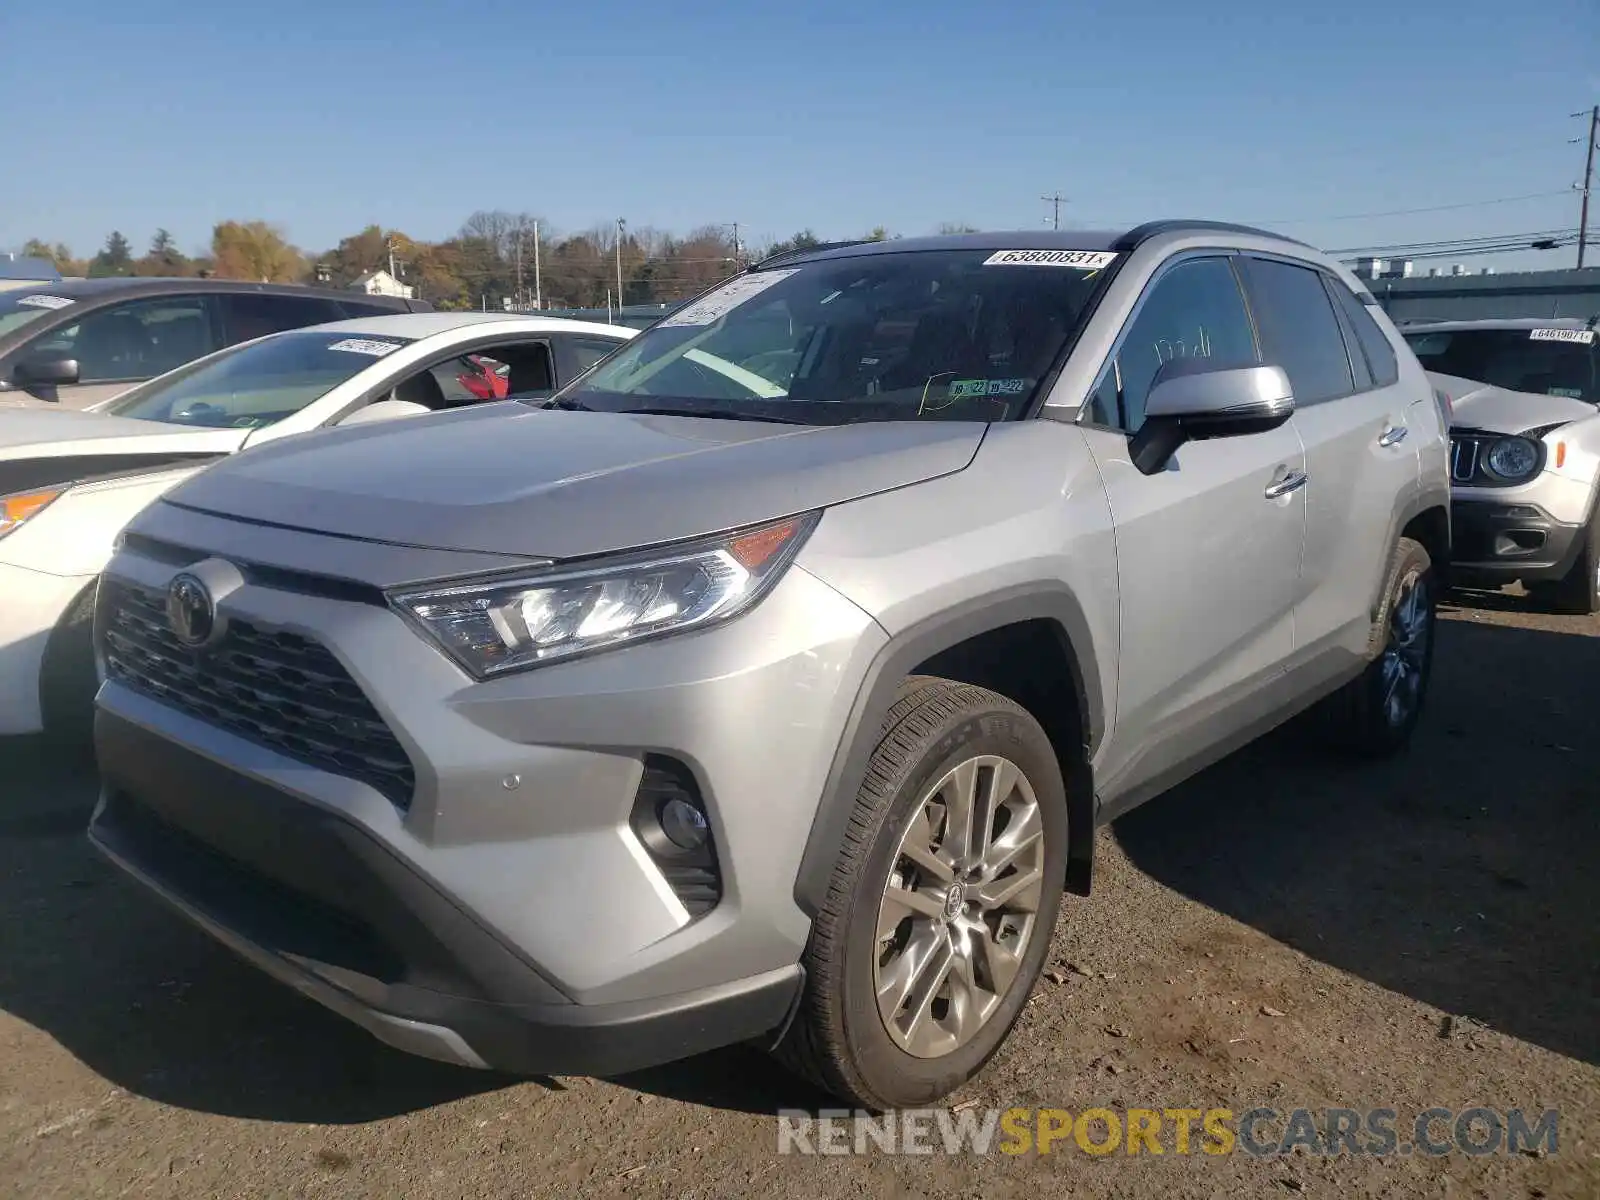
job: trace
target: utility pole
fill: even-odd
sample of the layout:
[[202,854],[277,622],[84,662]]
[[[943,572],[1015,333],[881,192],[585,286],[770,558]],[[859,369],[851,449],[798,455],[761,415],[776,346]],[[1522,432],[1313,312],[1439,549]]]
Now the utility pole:
[[515,280],[516,278],[514,308],[519,309],[523,307],[524,285],[523,280],[522,257],[523,229],[520,222],[517,228],[515,251]]
[[625,235],[626,221],[618,217],[617,224],[616,264],[617,304],[618,309],[622,308],[623,288],[622,261],[622,248]]
[[1059,216],[1061,204],[1068,199],[1057,192],[1040,197],[1045,202],[1053,205],[1052,226],[1053,230],[1059,230]]
[[736,271],[742,269],[742,255],[738,222],[731,222],[734,266]]
[[[1600,105],[1596,105],[1588,112],[1589,122],[1586,153],[1586,163],[1581,190],[1581,200],[1577,258],[1577,268],[1584,268],[1587,243],[1588,217],[1597,139],[1600,135]],[[1580,118],[1585,114],[1579,112],[1571,115]]]
[[543,310],[541,269],[540,268],[540,237],[539,224],[536,220],[533,224],[534,244],[535,309]]

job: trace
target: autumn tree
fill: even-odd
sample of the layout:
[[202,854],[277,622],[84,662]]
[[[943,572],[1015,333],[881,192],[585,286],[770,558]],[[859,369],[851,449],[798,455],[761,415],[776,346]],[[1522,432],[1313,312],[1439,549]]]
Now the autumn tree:
[[102,277],[128,275],[132,273],[133,261],[130,244],[125,236],[119,231],[113,231],[108,237],[105,245],[88,264],[87,274],[91,277]]
[[217,224],[213,230],[212,251],[215,274],[220,278],[270,282],[293,282],[302,278],[306,270],[305,261],[299,250],[287,242],[279,231],[264,221],[245,222],[227,221]]

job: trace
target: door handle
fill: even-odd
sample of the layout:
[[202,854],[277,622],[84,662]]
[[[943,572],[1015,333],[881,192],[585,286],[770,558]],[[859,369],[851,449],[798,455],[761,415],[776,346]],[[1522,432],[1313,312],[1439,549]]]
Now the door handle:
[[1267,499],[1276,499],[1290,494],[1305,486],[1309,480],[1307,473],[1295,471],[1275,480],[1266,487],[1264,494]]
[[1409,431],[1408,426],[1389,426],[1379,435],[1378,442],[1379,447],[1389,447],[1397,444],[1406,438]]

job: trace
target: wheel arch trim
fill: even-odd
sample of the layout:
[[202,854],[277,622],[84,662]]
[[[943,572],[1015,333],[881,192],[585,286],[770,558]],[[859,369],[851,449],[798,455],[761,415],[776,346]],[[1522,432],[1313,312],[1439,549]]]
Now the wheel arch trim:
[[822,907],[855,801],[886,714],[900,685],[920,662],[982,634],[1026,621],[1045,620],[1056,624],[1064,638],[1085,741],[1077,778],[1069,778],[1069,890],[1086,894],[1094,830],[1091,756],[1104,734],[1104,700],[1089,622],[1075,596],[1060,583],[1023,584],[953,607],[891,636],[870,663],[859,686],[830,766],[795,880],[794,897],[800,908],[813,918]]

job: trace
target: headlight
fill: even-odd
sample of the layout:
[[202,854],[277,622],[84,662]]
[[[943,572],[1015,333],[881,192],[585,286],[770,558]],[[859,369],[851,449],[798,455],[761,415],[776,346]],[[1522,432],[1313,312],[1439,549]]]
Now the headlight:
[[0,497],[0,538],[5,536],[47,506],[65,492],[65,487],[49,490],[18,493]]
[[726,620],[754,605],[776,582],[814,526],[817,514],[807,514],[716,538],[608,560],[581,568],[555,568],[522,576],[395,593],[389,599],[401,613],[473,675],[483,678]]
[[1519,437],[1509,437],[1498,440],[1491,446],[1486,459],[1488,467],[1497,475],[1507,480],[1517,480],[1532,474],[1539,464],[1539,453],[1537,445],[1527,439]]

